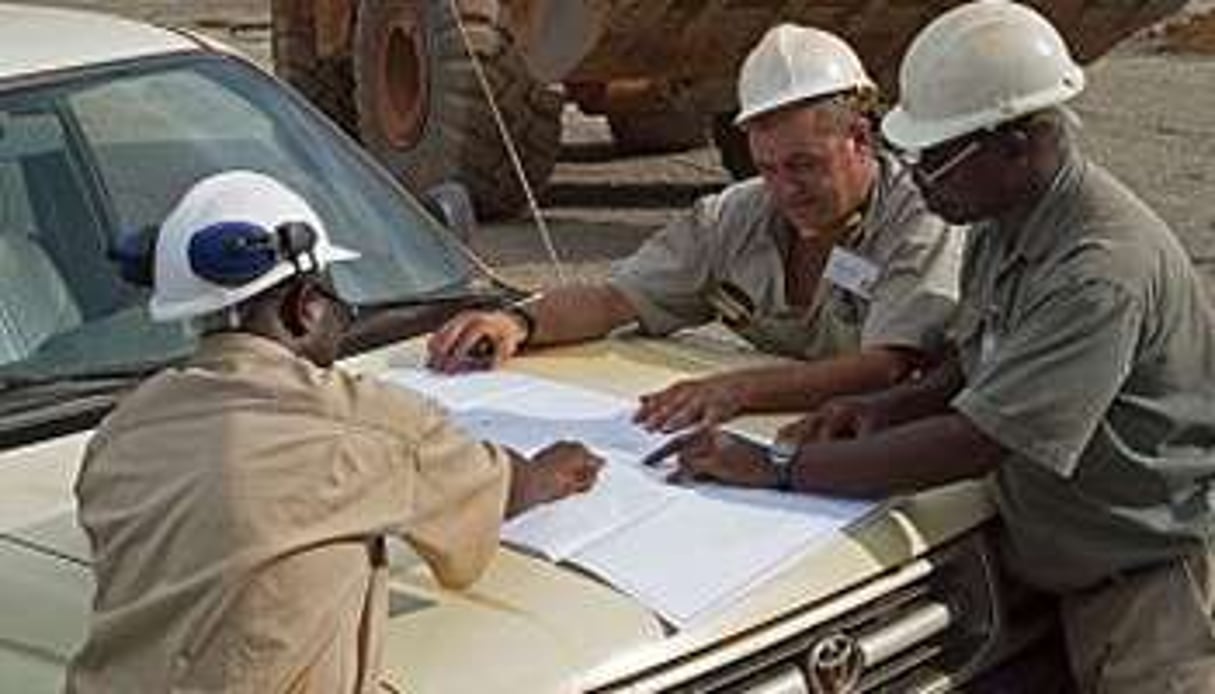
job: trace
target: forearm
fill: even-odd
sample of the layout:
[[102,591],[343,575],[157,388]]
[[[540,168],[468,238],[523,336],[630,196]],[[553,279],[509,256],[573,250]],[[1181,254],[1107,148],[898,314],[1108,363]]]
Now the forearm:
[[536,321],[534,331],[527,343],[531,346],[552,345],[580,341],[602,337],[612,330],[635,320],[636,312],[625,296],[608,284],[591,285],[572,285],[545,292],[542,298],[526,308]]
[[890,387],[904,378],[913,370],[918,362],[918,354],[909,350],[874,348],[857,353],[820,361],[744,370],[731,375],[737,386],[744,412],[772,412],[805,411],[814,409],[830,398],[840,395],[877,390]]
[[962,479],[980,476],[992,470],[1005,455],[1004,449],[960,415],[950,413],[933,417],[883,431],[864,438],[830,442],[803,446],[794,462],[791,474],[794,487],[803,491],[872,498],[921,490]]

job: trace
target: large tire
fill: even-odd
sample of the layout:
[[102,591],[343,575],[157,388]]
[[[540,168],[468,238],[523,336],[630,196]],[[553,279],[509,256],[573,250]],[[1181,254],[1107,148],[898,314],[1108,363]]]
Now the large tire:
[[755,176],[758,172],[752,159],[747,138],[744,132],[734,125],[733,121],[735,113],[716,114],[713,120],[712,133],[714,143],[717,147],[722,165],[732,176],[736,180],[741,180]]
[[691,111],[677,111],[663,112],[628,112],[608,113],[607,118],[616,148],[620,152],[632,154],[669,153],[687,151],[706,144],[706,121],[701,114]]
[[311,0],[272,0],[272,49],[275,72],[350,134],[357,135],[357,117],[353,97],[353,85],[350,55],[323,59],[318,57],[316,50],[314,4]]
[[[414,190],[424,190],[441,181],[455,178],[467,187],[481,218],[500,218],[517,213],[526,201],[447,0],[362,0],[356,21],[353,72],[359,135],[364,145]],[[560,144],[560,94],[533,80],[507,34],[480,17],[466,17],[473,48],[483,66],[501,112],[517,146],[527,178],[537,192],[544,188],[555,164]]]

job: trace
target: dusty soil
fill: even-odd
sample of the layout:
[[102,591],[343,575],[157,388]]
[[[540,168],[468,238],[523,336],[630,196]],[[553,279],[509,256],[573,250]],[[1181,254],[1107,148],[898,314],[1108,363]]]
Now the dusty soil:
[[[1215,284],[1215,205],[1209,199],[1215,180],[1215,0],[1192,2],[1185,18],[1096,62],[1089,70],[1090,86],[1074,105],[1084,121],[1083,139],[1090,154],[1120,176],[1172,225],[1213,288]],[[698,196],[729,182],[712,148],[670,156],[619,158],[613,152],[604,122],[569,111],[566,115],[565,146],[552,185],[542,201],[561,256],[578,277],[600,277],[611,260],[630,253],[644,238]],[[27,4],[58,5],[113,12],[165,24],[196,28],[233,44],[267,66],[270,62],[267,0],[55,0]],[[528,285],[555,280],[533,224],[517,222],[483,227],[473,244],[512,279]]]

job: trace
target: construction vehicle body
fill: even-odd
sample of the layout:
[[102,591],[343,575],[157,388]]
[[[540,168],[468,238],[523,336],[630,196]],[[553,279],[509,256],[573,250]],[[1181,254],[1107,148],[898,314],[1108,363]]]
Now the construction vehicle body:
[[[606,115],[618,148],[629,153],[696,147],[710,134],[720,150],[723,163],[737,178],[753,172],[744,139],[729,118],[738,107],[733,84],[741,61],[766,29],[779,22],[798,22],[835,32],[852,44],[886,94],[894,94],[899,59],[913,35],[933,17],[958,2],[869,0],[759,0],[752,2],[712,0],[272,0],[276,70],[361,141],[395,173],[419,191],[450,177],[464,182],[484,218],[515,214],[526,200],[470,56],[479,64],[531,185],[542,191],[559,155],[562,103],[572,102],[585,113]],[[1122,39],[1183,7],[1184,0],[1135,0],[1119,3],[1088,0],[1038,1],[1033,3],[1059,26],[1082,63],[1096,59]]]

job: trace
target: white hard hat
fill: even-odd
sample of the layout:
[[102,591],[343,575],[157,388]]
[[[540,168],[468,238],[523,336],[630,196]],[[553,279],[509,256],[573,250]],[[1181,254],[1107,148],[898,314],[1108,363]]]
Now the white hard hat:
[[769,30],[745,59],[738,80],[740,110],[734,124],[739,125],[757,116],[803,100],[818,98],[847,91],[864,89],[877,90],[873,80],[869,77],[857,55],[847,43],[833,34],[818,29],[787,24],[781,24]]
[[902,149],[922,150],[966,134],[993,127],[1068,100],[1084,89],[1084,71],[1073,60],[1062,37],[1049,21],[1027,6],[1003,0],[981,0],[956,7],[931,22],[915,37],[901,65],[899,104],[883,119],[882,130],[887,139]]
[[[356,259],[359,253],[330,244],[321,219],[305,200],[273,178],[249,171],[232,171],[211,176],[195,184],[182,198],[163,223],[155,247],[153,294],[150,303],[150,314],[155,321],[169,321],[205,315],[237,304],[275,285],[300,270],[300,259],[287,257],[277,251],[274,242],[284,225],[301,224],[310,228],[311,249],[306,255],[317,264],[306,269],[319,271],[331,263]],[[219,261],[241,269],[236,281],[218,281],[201,276],[211,274],[199,265],[217,254],[226,256]],[[268,240],[271,244],[253,245],[249,241]],[[205,243],[212,238],[220,243]]]

